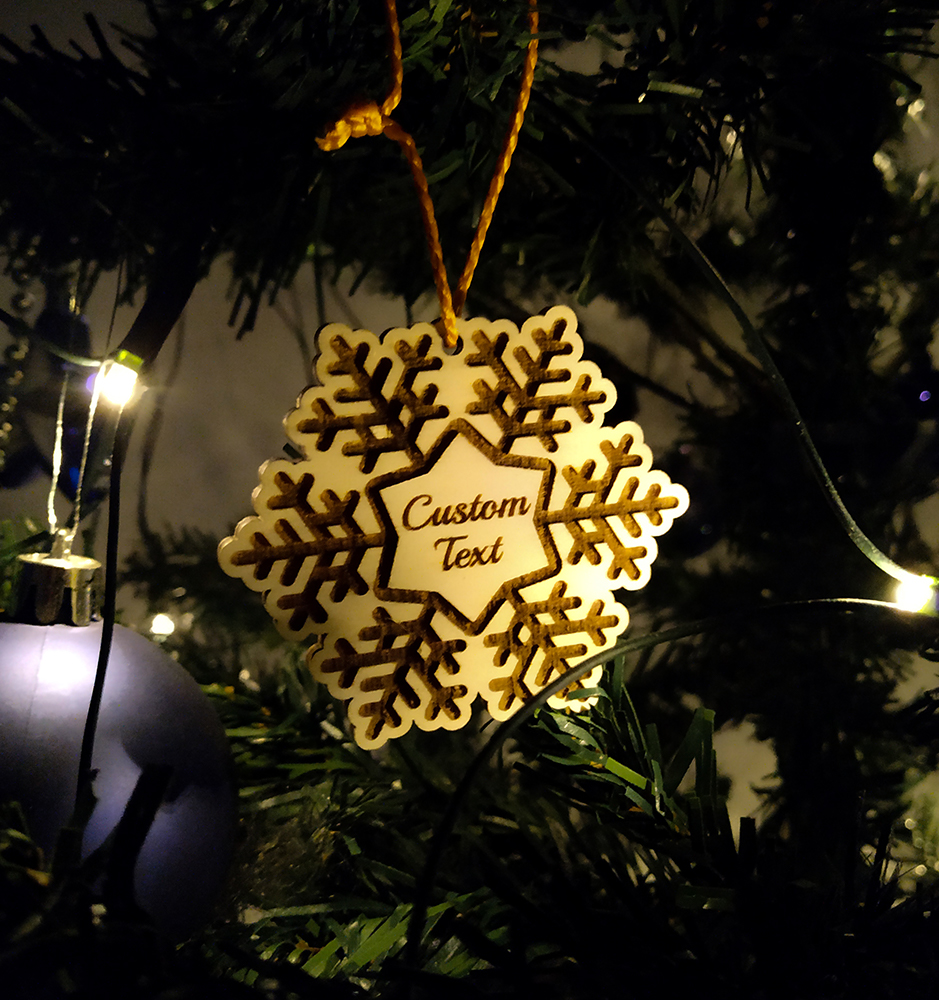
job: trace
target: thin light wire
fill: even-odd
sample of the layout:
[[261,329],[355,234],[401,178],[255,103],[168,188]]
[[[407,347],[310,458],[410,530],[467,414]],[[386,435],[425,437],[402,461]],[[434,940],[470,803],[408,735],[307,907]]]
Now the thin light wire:
[[[84,482],[95,416],[102,386],[103,377],[106,372],[103,361],[99,373],[94,379],[92,394],[87,417],[74,504],[70,522],[69,534],[67,540],[69,549],[81,519],[81,512]],[[120,286],[123,270],[123,261],[118,271],[115,295],[107,336],[105,356],[109,353],[110,345],[113,334],[120,291]]]
[[87,358],[64,349],[41,336],[23,320],[0,308],[0,322],[4,323],[14,335],[25,338],[32,344],[39,344],[47,351],[74,366],[93,368],[100,367],[101,362],[97,359]]
[[510,125],[480,215],[476,231],[458,287],[456,297],[452,296],[443,256],[433,204],[421,159],[413,138],[389,117],[401,99],[403,79],[403,56],[395,0],[385,0],[392,82],[388,93],[380,107],[375,101],[356,101],[316,142],[325,151],[337,150],[350,138],[383,135],[398,142],[408,162],[417,191],[441,315],[444,341],[448,347],[455,347],[458,341],[456,319],[461,313],[516,146],[531,92],[538,52],[538,21],[537,0],[529,0],[528,22],[530,35],[520,88]]
[[70,542],[81,519],[82,496],[86,469],[94,420],[101,389],[102,379],[100,375],[95,377],[91,399],[87,416],[74,505],[71,518],[70,535]]
[[47,512],[50,534],[55,537],[57,527],[57,516],[55,510],[55,501],[62,463],[63,454],[64,414],[65,402],[70,378],[70,374],[67,370],[63,376],[58,402],[56,419],[55,440],[53,451],[52,477],[47,502]]
[[895,580],[902,583],[920,577],[899,565],[878,547],[862,530],[846,507],[809,432],[801,413],[761,334],[734,295],[721,274],[696,242],[658,201],[653,198],[618,165],[608,158],[582,131],[579,140],[613,173],[623,181],[666,226],[670,232],[687,250],[705,278],[731,311],[740,326],[746,344],[759,362],[773,390],[789,417],[811,469],[836,517],[854,545],[869,561]]

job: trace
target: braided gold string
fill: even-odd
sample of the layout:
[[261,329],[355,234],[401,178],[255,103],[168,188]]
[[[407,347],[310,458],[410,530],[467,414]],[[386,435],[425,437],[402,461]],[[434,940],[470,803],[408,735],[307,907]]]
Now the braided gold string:
[[453,303],[456,316],[461,314],[465,301],[482,249],[518,140],[530,96],[538,54],[538,29],[539,19],[536,0],[529,0],[528,24],[531,37],[527,48],[521,84],[511,122],[481,212],[476,231]]
[[452,297],[442,252],[432,199],[420,156],[413,138],[389,117],[401,100],[403,80],[402,48],[395,0],[385,0],[386,23],[388,27],[392,84],[381,106],[374,101],[358,101],[352,104],[316,143],[325,151],[337,150],[351,138],[384,135],[398,143],[407,159],[417,191],[440,308],[444,339],[448,347],[455,347],[458,341],[455,318],[461,313],[516,146],[530,95],[538,52],[538,21],[537,0],[529,0],[528,24],[531,38],[528,44],[520,89],[511,122],[480,215],[476,231],[459,284],[456,297]]

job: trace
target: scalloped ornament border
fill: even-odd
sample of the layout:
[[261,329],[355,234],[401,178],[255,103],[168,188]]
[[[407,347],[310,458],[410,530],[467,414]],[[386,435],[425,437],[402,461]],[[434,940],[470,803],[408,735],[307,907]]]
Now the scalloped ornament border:
[[[613,596],[616,589],[639,590],[648,582],[659,538],[688,507],[688,492],[652,466],[652,455],[634,421],[606,427],[602,420],[616,400],[615,387],[585,359],[575,314],[559,305],[518,327],[508,321],[460,320],[458,348],[449,351],[431,323],[392,329],[382,337],[338,323],[318,332],[314,383],[284,420],[287,437],[303,457],[299,461],[273,460],[263,464],[250,515],[218,547],[221,568],[260,594],[281,635],[294,640],[317,639],[306,655],[311,672],[346,705],[355,740],[372,749],[416,726],[425,730],[461,728],[478,696],[497,720],[507,718],[539,690],[587,657],[612,644],[628,623],[628,612]],[[584,708],[587,701],[567,701],[567,692],[551,701],[555,707]],[[594,687],[600,668],[571,687]]]

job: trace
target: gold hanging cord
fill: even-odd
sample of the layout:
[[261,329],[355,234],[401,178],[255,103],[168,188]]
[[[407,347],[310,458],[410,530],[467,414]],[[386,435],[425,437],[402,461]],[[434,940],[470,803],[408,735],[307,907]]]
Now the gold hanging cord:
[[457,345],[456,317],[461,313],[518,139],[530,95],[538,52],[538,21],[537,0],[529,0],[528,22],[530,35],[520,88],[511,122],[482,209],[476,231],[456,293],[452,296],[444,263],[434,209],[421,159],[414,139],[389,117],[400,101],[403,81],[402,49],[395,0],[384,0],[390,43],[391,87],[380,107],[375,101],[361,101],[354,103],[317,143],[321,149],[328,151],[338,149],[350,138],[384,135],[398,143],[406,156],[418,194],[440,308],[445,342],[451,348]]

